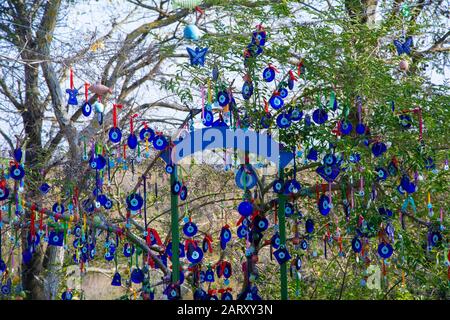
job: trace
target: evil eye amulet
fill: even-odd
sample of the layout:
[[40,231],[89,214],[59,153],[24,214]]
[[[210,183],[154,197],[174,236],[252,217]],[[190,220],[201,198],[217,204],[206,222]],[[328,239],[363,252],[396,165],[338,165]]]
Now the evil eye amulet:
[[121,131],[120,129],[116,127],[115,129],[114,127],[109,130],[109,140],[113,143],[117,143],[121,141],[122,135]]
[[54,203],[52,207],[52,211],[55,213],[58,213],[63,214],[65,210],[65,208],[63,204],[55,203]]
[[287,128],[291,125],[291,122],[288,115],[286,113],[282,113],[277,117],[276,122],[278,127],[282,129]]
[[108,210],[112,208],[113,204],[111,200],[109,199],[107,199],[104,204],[103,203],[104,208]]
[[17,165],[19,166],[13,165],[10,169],[10,177],[15,180],[19,181],[20,180],[24,177],[25,173],[24,169],[23,169],[22,165]]
[[291,121],[297,121],[301,120],[303,116],[303,112],[302,111],[297,109],[292,109],[288,114]]
[[263,77],[266,82],[270,82],[274,80],[275,78],[275,70],[273,68],[267,67],[263,72]]
[[135,251],[135,250],[134,246],[129,244],[130,243],[125,243],[123,249],[123,254],[125,257],[129,257],[133,255]]
[[283,107],[284,103],[283,99],[280,96],[276,95],[271,95],[273,96],[269,99],[269,103],[273,109],[277,110]]
[[290,217],[294,212],[294,208],[292,204],[290,203],[286,203],[285,205],[284,212],[286,217]]
[[314,223],[312,219],[308,219],[305,223],[305,228],[307,233],[312,233],[314,230]]
[[286,88],[282,88],[278,91],[280,96],[280,97],[284,99],[288,96],[288,90]]
[[390,257],[392,257],[391,256],[393,252],[393,246],[388,243],[380,243],[378,247],[378,253],[382,258],[386,259]]
[[230,241],[231,239],[231,232],[229,228],[223,227],[221,231],[221,236],[220,234],[221,243],[222,241],[226,243]]
[[183,231],[184,233],[187,237],[191,237],[195,236],[198,230],[198,229],[195,223],[191,222],[187,222],[183,227]]
[[279,248],[281,243],[281,239],[278,232],[274,234],[271,239],[271,244],[273,248],[277,249]]
[[137,268],[135,268],[131,274],[131,280],[132,282],[137,284],[142,283],[142,282],[144,279],[144,274],[141,269]]
[[273,186],[273,191],[276,193],[281,194],[283,192],[284,188],[284,181],[280,179],[276,180],[275,179]]
[[356,127],[356,133],[360,135],[363,135],[364,134],[366,129],[364,124],[360,123],[358,123]]
[[114,253],[112,253],[109,251],[107,251],[104,256],[105,260],[110,261],[114,259]]
[[8,198],[9,194],[9,189],[5,187],[6,188],[0,188],[0,201],[2,201]]
[[269,225],[269,220],[268,222],[267,218],[262,218],[258,219],[254,219],[256,220],[253,222],[257,224],[255,225],[258,231],[258,232],[262,232],[266,230],[268,230],[267,229]]
[[219,91],[217,95],[217,100],[218,104],[222,107],[226,106],[230,101],[228,92],[224,91]]
[[302,240],[300,244],[301,249],[303,250],[307,250],[308,248],[308,242],[306,240]]
[[136,148],[138,144],[138,140],[135,134],[130,134],[127,141],[127,144],[130,149],[134,149]]
[[237,230],[237,234],[238,238],[242,239],[243,238],[247,237],[248,233],[248,230],[246,226],[242,225],[240,226],[239,226]]
[[355,253],[357,253],[361,252],[362,248],[362,244],[359,238],[357,237],[355,237],[352,241],[352,248]]
[[205,110],[202,120],[203,124],[207,127],[209,127],[213,124],[214,120],[213,113],[211,111],[207,110]]
[[289,90],[293,90],[294,89],[294,85],[295,83],[293,79],[289,79],[288,82],[288,86]]
[[245,100],[249,100],[253,93],[253,84],[250,82],[246,81],[243,86],[242,89],[242,95]]
[[329,202],[329,198],[328,195],[323,194],[320,198],[319,200],[318,207],[321,214],[325,216],[330,212],[331,208],[331,206]]
[[166,173],[171,174],[174,172],[174,166],[169,164],[167,165],[166,165],[165,169]]
[[342,121],[344,122],[341,122],[340,132],[344,135],[347,135],[351,133],[352,129],[353,128],[351,123],[346,121]]
[[316,109],[313,113],[313,120],[316,124],[320,125],[324,123],[328,120],[328,116],[327,112],[323,109]]
[[178,195],[180,193],[182,185],[181,182],[177,181],[176,180],[172,186],[171,190],[173,195]]
[[145,127],[140,130],[139,136],[141,140],[141,141],[145,141],[147,139],[148,141],[152,141],[153,140],[155,136],[155,132],[150,128],[149,127],[145,128]]
[[380,168],[376,168],[375,170],[378,176],[378,180],[384,181],[386,180],[388,176],[388,172],[384,168],[378,167]]
[[92,106],[87,102],[85,102],[82,106],[82,112],[85,117],[89,117],[92,111]]
[[188,261],[192,263],[192,264],[196,264],[202,261],[203,257],[203,251],[198,247],[197,247],[191,251],[187,253],[187,257]]
[[286,248],[282,247],[284,248],[280,248],[273,253],[277,261],[280,265],[286,262],[292,258]]
[[163,136],[159,135],[153,141],[153,145],[156,150],[163,150],[167,147],[168,143],[166,139]]
[[143,204],[143,199],[139,194],[135,193],[130,195],[129,195],[126,200],[127,205],[130,210],[135,211],[136,211],[142,208]]
[[185,199],[186,201],[187,195],[187,188],[186,186],[182,186],[180,191],[179,194],[180,200],[184,201]]
[[253,212],[253,206],[250,202],[246,201],[244,201],[240,203],[238,207],[238,211],[242,216],[246,217],[252,214]]

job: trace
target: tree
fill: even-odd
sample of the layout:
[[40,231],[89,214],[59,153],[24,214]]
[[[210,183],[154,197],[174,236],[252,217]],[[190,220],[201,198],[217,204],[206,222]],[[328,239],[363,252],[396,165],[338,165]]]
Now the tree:
[[[302,297],[353,298],[361,297],[384,298],[402,295],[399,284],[408,280],[408,290],[413,296],[443,298],[448,295],[446,267],[441,264],[436,268],[429,265],[432,254],[437,254],[441,262],[446,260],[445,241],[435,249],[426,239],[437,232],[445,232],[445,222],[437,213],[438,208],[445,211],[446,203],[445,180],[448,175],[448,152],[442,139],[448,131],[447,119],[448,83],[434,83],[429,72],[442,72],[448,62],[448,33],[443,25],[446,13],[439,3],[420,3],[416,5],[378,1],[324,3],[316,6],[292,1],[268,6],[271,10],[237,9],[231,5],[223,10],[233,12],[229,25],[217,18],[201,41],[212,53],[205,68],[184,67],[182,72],[191,87],[206,85],[213,65],[219,65],[221,77],[213,84],[217,92],[233,83],[232,94],[236,101],[233,111],[234,123],[244,123],[250,128],[258,128],[265,113],[263,98],[268,99],[281,88],[289,70],[295,71],[302,60],[305,68],[304,79],[294,83],[300,86],[300,94],[295,91],[285,101],[286,107],[272,111],[271,127],[276,129],[275,118],[293,108],[302,111],[305,121],[293,122],[288,129],[280,129],[280,140],[301,156],[296,171],[302,173],[302,191],[288,200],[303,213],[292,217],[288,223],[295,230],[291,249],[309,264],[303,267],[307,283],[302,286]],[[244,65],[242,55],[252,36],[251,32],[261,20],[269,36],[263,54]],[[326,154],[333,154],[348,162],[340,170],[340,177],[328,184],[315,172]],[[383,289],[380,294],[363,289],[356,279],[367,279],[360,272],[378,260],[383,270]],[[376,242],[384,243],[388,225],[401,237],[391,240],[398,255],[387,268],[376,252]],[[276,201],[272,192],[274,177],[258,188],[259,193],[253,200],[259,202],[259,211],[268,218]],[[279,289],[278,279],[265,260],[257,273],[255,267],[249,267],[260,280],[255,282],[264,287],[268,296],[273,297],[275,293],[267,283],[273,283]],[[322,193],[329,195],[328,188],[332,191],[334,202],[332,218],[317,218],[317,205],[310,199]],[[396,189],[400,182],[414,176],[419,177],[416,191],[411,194],[418,211],[414,213]],[[352,240],[361,237],[367,241],[370,254],[356,260],[351,248]],[[404,41],[411,35],[415,42],[410,55],[396,55],[393,39]],[[260,76],[269,63],[282,70],[275,83],[264,84]],[[312,111],[320,109],[328,111],[329,122],[314,126]],[[241,99],[241,78],[252,83],[253,93],[251,99]],[[315,219],[317,232],[312,235],[299,230],[308,218]],[[384,182],[384,175],[392,158],[400,172]],[[382,157],[373,149],[377,142],[388,143],[388,150]],[[298,245],[303,238],[313,247],[313,252],[299,250]],[[267,244],[262,240],[253,244],[255,257]],[[388,207],[401,222],[379,214]],[[362,135],[354,131],[360,122],[370,129]],[[312,149],[319,152],[319,160],[306,157]],[[430,204],[429,193],[433,200],[434,216],[428,206],[418,206],[424,202]],[[307,12],[312,20],[300,21],[301,12]],[[368,234],[361,229],[361,221],[370,228]],[[294,179],[294,171],[288,170],[285,174],[290,179]],[[326,275],[323,281],[317,279],[318,272]],[[351,162],[356,152],[362,160]],[[353,128],[351,135],[345,131],[350,124]],[[328,259],[320,258],[328,248]],[[354,281],[350,290],[346,291],[349,281]],[[412,226],[405,221],[410,218]],[[427,289],[418,289],[421,284]],[[350,197],[353,204],[349,209]]]
[[[281,132],[280,138],[291,150],[301,144],[303,156],[313,147],[326,154],[329,142],[346,159],[356,150],[361,153],[361,163],[347,166],[352,173],[343,173],[331,186],[334,192],[347,188],[359,189],[359,183],[363,180],[367,196],[372,186],[381,194],[390,192],[397,182],[379,183],[372,170],[379,158],[374,159],[363,145],[364,141],[353,133],[351,138],[331,132],[339,132],[338,123],[350,122],[355,128],[359,119],[355,103],[357,96],[362,98],[362,118],[370,130],[367,140],[377,137],[392,143],[379,166],[386,166],[389,158],[396,155],[402,170],[408,173],[423,171],[430,156],[438,168],[448,154],[443,138],[448,131],[447,116],[448,85],[431,84],[429,72],[442,71],[448,60],[447,37],[443,16],[448,15],[441,2],[404,6],[396,1],[361,1],[329,2],[318,4],[293,1],[232,1],[225,5],[220,1],[206,1],[198,8],[175,8],[167,1],[128,1],[135,6],[111,22],[108,32],[88,34],[88,40],[75,44],[69,39],[59,40],[57,30],[64,27],[64,16],[83,2],[7,1],[0,6],[1,67],[5,76],[0,79],[1,106],[8,115],[5,119],[13,130],[1,132],[12,152],[16,147],[13,134],[19,134],[18,145],[25,150],[26,186],[23,197],[29,205],[14,222],[28,221],[32,216],[31,204],[36,203],[41,208],[53,204],[42,196],[37,188],[48,179],[61,186],[69,202],[76,186],[81,193],[79,199],[89,198],[97,179],[83,162],[83,145],[93,139],[114,155],[106,135],[112,121],[112,102],[125,105],[120,112],[120,126],[124,127],[134,113],[139,113],[142,120],[166,127],[183,127],[200,112],[202,108],[188,107],[200,101],[200,86],[206,87],[214,65],[221,71],[220,81],[212,84],[219,89],[231,88],[239,107],[232,112],[235,119],[247,120],[248,127],[259,128],[261,117],[265,114],[263,98],[270,98],[274,88],[260,83],[260,74],[268,63],[295,70],[302,59],[305,67],[304,78],[295,83],[301,89],[292,104],[309,114],[319,104],[327,108],[332,92],[339,104],[330,121],[321,126],[309,125],[302,121]],[[424,277],[412,280],[408,289],[417,294],[419,282],[442,288],[443,268],[436,267],[430,274],[429,255],[417,254],[424,235],[437,222],[404,210],[403,215],[411,218],[416,227],[402,231],[406,262],[397,266],[406,272],[406,278],[413,269]],[[69,107],[63,89],[72,68],[75,72],[76,87],[82,92],[84,79],[92,79],[91,73],[100,75],[100,82],[113,89],[113,93],[101,97],[107,106],[101,126],[96,118],[90,119],[88,125],[80,124],[82,110]],[[327,287],[315,279],[315,265],[304,266],[307,280],[315,285],[309,297],[350,297],[361,288],[344,289],[359,274],[348,269],[365,269],[346,252],[344,268],[337,253],[339,246],[328,242],[334,260],[316,258],[318,268],[325,273],[336,264],[341,268],[342,280],[329,276],[326,281],[339,281],[339,285]],[[55,298],[56,286],[43,287],[43,283],[58,283],[56,258],[61,250],[48,245],[45,252],[34,253],[31,264],[22,266],[23,285],[33,299]],[[382,221],[368,196],[356,199],[348,220],[340,217],[345,207],[334,207],[334,220],[318,218],[317,233],[307,240],[322,241],[318,230],[337,230],[333,238],[348,245],[355,234],[359,212],[371,227]],[[142,178],[135,179],[135,173],[114,168],[110,193],[118,203],[116,214],[96,214],[102,223],[91,223],[106,229],[113,223],[120,225],[127,221],[123,199],[142,184]],[[209,47],[206,67],[199,70],[184,63],[187,56],[180,29],[195,17],[195,24],[205,33],[196,45]],[[314,198],[317,183],[324,182],[313,173],[321,161],[310,161],[297,166],[297,171],[304,173],[303,191],[288,200],[315,220],[318,211],[308,198]],[[204,187],[193,190],[199,203],[195,208],[199,213],[221,200],[228,209],[235,209],[239,191],[224,184],[214,192],[207,191],[214,185],[206,183]],[[445,207],[445,185],[447,170],[436,173],[426,172],[424,182],[413,195],[417,204],[431,190],[434,208]],[[262,60],[256,58],[244,69],[242,55],[257,24],[262,24],[269,33]],[[417,143],[418,114],[412,114],[412,130],[402,130],[398,123],[398,114],[389,112],[389,102],[393,100],[397,111],[421,106],[424,144]],[[271,190],[275,176],[261,178],[256,198],[261,214],[268,216],[275,201]],[[406,34],[415,37],[411,56],[395,57],[392,40],[401,36],[402,25]],[[142,219],[134,218],[126,229],[126,237],[146,250],[160,253],[160,248],[149,248],[142,239]],[[160,153],[153,154],[149,164],[140,165],[136,153],[126,162],[144,174],[163,169],[157,166]],[[240,77],[248,72],[254,82],[255,91],[251,99],[244,101],[239,98]],[[150,112],[157,107],[180,111],[183,119],[179,120],[170,115],[158,120]],[[160,85],[161,96],[149,102],[139,89]],[[379,202],[395,211],[404,202],[394,198],[382,197]],[[258,283],[275,281],[260,268]],[[266,245],[262,242],[255,247],[255,253],[264,258]],[[409,62],[409,70],[404,72],[397,70],[400,59]],[[27,246],[27,228],[20,228],[23,248]],[[270,297],[278,287],[260,285]],[[168,204],[168,199],[157,197],[149,205],[157,203]],[[385,297],[395,292],[398,284],[385,289]],[[47,266],[51,267],[46,280],[39,277]],[[132,179],[132,189],[123,186],[124,179]],[[252,260],[248,260],[249,270],[257,270]],[[97,94],[88,98],[91,104],[98,100]],[[300,221],[298,217],[287,223],[293,226]],[[267,262],[262,268],[272,269],[273,265]],[[429,34],[422,45],[422,32]],[[302,259],[311,256],[298,251]],[[291,169],[284,176],[293,177]],[[121,30],[125,25],[127,30],[124,36]],[[396,231],[400,225],[392,221]],[[131,26],[133,18],[140,21]],[[383,18],[377,23],[377,13]],[[214,226],[217,233],[221,226]]]

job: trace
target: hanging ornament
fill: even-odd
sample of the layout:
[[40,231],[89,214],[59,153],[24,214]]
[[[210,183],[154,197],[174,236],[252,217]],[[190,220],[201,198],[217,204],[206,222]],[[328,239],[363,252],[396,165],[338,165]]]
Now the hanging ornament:
[[199,40],[201,33],[199,28],[194,24],[190,24],[185,27],[183,33],[185,39],[188,40],[196,41]]
[[104,85],[99,82],[98,82],[93,85],[89,86],[89,91],[101,97],[107,94],[107,93],[112,94],[112,89]]
[[312,233],[314,230],[314,221],[311,219],[307,219],[305,223],[305,229],[307,233]]
[[325,109],[319,108],[320,109],[316,109],[313,113],[313,117],[312,115],[313,120],[316,124],[320,125],[324,123],[328,120],[328,115]]
[[265,68],[263,72],[263,79],[267,82],[272,82],[275,78],[276,72],[278,72],[278,71],[273,65],[269,64],[268,67]]
[[269,100],[269,103],[273,109],[277,110],[283,107],[284,103],[284,101],[281,97],[276,91],[271,97]]
[[403,43],[400,40],[396,39],[393,42],[397,50],[398,55],[400,56],[403,54],[410,55],[411,53],[411,47],[413,44],[413,40],[411,36],[408,36]]
[[202,249],[198,246],[196,242],[192,240],[187,240],[186,246],[185,251],[186,249],[186,256],[189,262],[190,262],[194,265],[195,265],[201,262],[203,258],[203,253]]
[[92,107],[90,103],[89,104],[88,93],[89,83],[85,83],[84,85],[85,91],[84,89],[85,95],[85,100],[82,106],[82,112],[85,117],[91,116],[90,115],[92,111]]
[[201,65],[199,66],[204,66],[206,55],[208,48],[199,49],[198,47],[194,50],[190,48],[186,48],[188,52],[190,59],[190,63],[192,66],[196,66]]
[[179,197],[181,201],[185,201],[187,197],[188,191],[187,187],[184,185],[182,185],[179,193]]
[[68,101],[67,104],[77,106],[78,104],[77,98],[78,90],[74,88],[73,74],[73,70],[74,69],[70,68],[70,89],[66,89],[66,93],[70,94],[69,95]]
[[378,249],[378,253],[383,259],[387,259],[391,256],[393,252],[393,248],[391,244],[383,242],[379,244]]
[[274,255],[277,261],[280,265],[290,260],[291,258],[291,257],[288,251],[285,246],[279,246],[281,247],[277,250],[273,252]]
[[318,208],[321,214],[325,216],[330,212],[332,205],[331,205],[329,196],[325,194],[322,194],[319,200],[318,204]]
[[131,193],[126,199],[126,201],[128,209],[132,211],[136,211],[142,208],[143,204],[143,199],[140,194],[136,193]]
[[284,129],[290,127],[291,123],[291,121],[288,113],[282,112],[277,117],[276,121],[277,125],[280,129]]
[[256,31],[253,32],[252,37],[251,43],[260,46],[264,46],[266,41],[267,34],[262,25],[257,25],[256,27]]
[[244,100],[249,100],[253,93],[254,87],[253,88],[253,84],[251,81],[247,80],[248,81],[245,81],[242,87],[242,90],[241,90]]
[[162,134],[163,133],[156,133],[156,135],[153,141],[153,145],[156,150],[164,150],[168,145],[168,143],[166,139]]
[[127,144],[129,148],[135,150],[138,144],[138,139],[135,133],[134,132],[133,119],[137,117],[139,115],[135,114],[130,117],[130,133],[128,137]]
[[154,130],[153,130],[149,127],[148,126],[147,122],[144,121],[143,123],[144,127],[140,130],[139,137],[141,141],[146,141],[150,142],[154,140],[155,134]]
[[362,244],[360,239],[358,237],[354,237],[352,241],[352,248],[355,253],[357,253],[361,252],[362,248]]
[[246,165],[241,165],[239,169],[237,171],[235,177],[235,182],[238,187],[243,190],[247,189],[248,190],[249,190],[255,187],[257,183],[257,175],[253,167],[249,164],[244,164]]
[[253,204],[248,201],[243,201],[239,204],[238,209],[238,211],[241,216],[246,217],[251,215],[252,213],[253,215]]
[[120,104],[113,104],[113,128],[110,129],[109,134],[109,140],[114,143],[117,143],[121,141],[122,135],[121,129],[117,127],[117,108],[120,108],[120,110],[123,106]]
[[202,248],[205,254],[207,252],[212,253],[212,237],[210,235],[206,234],[203,240],[202,244]]
[[295,75],[293,71],[291,70],[290,69],[288,76],[289,76],[288,83],[288,87],[291,91],[292,90],[294,89],[294,85],[295,81],[299,81],[298,80]]
[[228,225],[224,225],[226,226],[222,227],[220,235],[220,241],[221,249],[224,250],[225,250],[227,244],[231,239],[231,233],[230,228]]
[[197,233],[198,229],[195,223],[191,222],[187,222],[183,227],[183,230],[184,234],[188,237],[194,237]]

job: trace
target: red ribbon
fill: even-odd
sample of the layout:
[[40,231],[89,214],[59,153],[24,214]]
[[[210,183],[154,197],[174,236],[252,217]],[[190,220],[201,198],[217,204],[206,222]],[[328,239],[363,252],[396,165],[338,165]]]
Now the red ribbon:
[[268,66],[270,69],[275,70],[275,72],[279,73],[279,72],[276,68],[276,67],[269,63]]
[[155,229],[149,228],[148,227],[148,231],[149,235],[151,233],[155,239],[157,244],[160,246],[162,246],[162,242],[159,235]]
[[121,108],[120,109],[124,106],[121,104],[113,104],[113,125],[115,129],[117,126],[117,108]]
[[70,68],[70,89],[73,89],[74,88],[73,75],[73,70],[74,69]]
[[300,76],[302,71],[303,61],[303,59],[298,65],[297,69],[297,73],[300,78]]
[[208,250],[211,254],[212,252],[212,239],[211,235],[207,235],[209,234],[205,235],[204,240],[205,241],[208,243]]
[[200,14],[199,18],[203,16],[205,13],[204,9],[203,11],[199,6],[196,6],[195,9],[195,11],[199,13]]
[[31,240],[32,239],[34,242],[36,232],[35,229],[35,212],[33,206],[35,207],[34,203],[31,209],[30,227]]
[[85,83],[84,85],[85,89],[85,101],[88,101],[88,89],[90,86],[90,84],[86,82]]
[[264,102],[264,106],[266,114],[267,113],[269,113],[269,108],[267,100],[264,98],[263,97]]
[[197,248],[197,244],[195,240],[190,239],[186,239],[185,242],[185,251],[189,250],[188,249],[189,244],[191,244],[195,247],[193,248]]
[[74,206],[75,204],[75,207],[78,203],[78,189],[76,186],[74,189],[74,194],[72,198]]
[[294,72],[291,70],[290,69],[289,74],[290,80],[296,81],[298,80],[295,76]]
[[262,24],[258,24],[257,26],[256,24],[256,29],[259,31],[264,31],[264,26],[263,28]]
[[130,119],[130,134],[134,134],[134,130],[133,121],[134,118],[138,117],[138,114],[135,114],[131,116]]
[[40,211],[39,226],[39,228],[42,232],[43,228],[43,215],[45,210],[43,207]]

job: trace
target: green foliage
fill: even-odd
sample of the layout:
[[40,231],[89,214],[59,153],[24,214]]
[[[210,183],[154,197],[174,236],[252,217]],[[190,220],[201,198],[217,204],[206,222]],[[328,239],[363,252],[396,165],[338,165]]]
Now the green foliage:
[[[334,92],[339,105],[334,118],[320,126],[307,126],[303,120],[280,133],[281,141],[291,148],[301,145],[305,153],[313,145],[324,154],[332,143],[345,159],[357,151],[361,156],[361,163],[345,165],[346,173],[338,183],[346,184],[364,180],[365,197],[355,196],[355,206],[348,221],[344,217],[342,205],[335,206],[337,218],[318,217],[317,207],[307,199],[297,200],[306,217],[313,217],[321,230],[327,224],[332,231],[341,229],[345,251],[340,257],[336,240],[329,244],[327,260],[321,247],[323,233],[314,232],[311,249],[304,251],[290,246],[291,254],[299,254],[304,262],[297,296],[297,283],[294,278],[289,281],[289,296],[294,299],[448,299],[449,291],[445,261],[448,248],[448,218],[439,221],[439,208],[448,211],[448,170],[444,169],[444,162],[448,157],[449,107],[448,84],[434,85],[427,65],[442,72],[441,54],[418,54],[419,48],[414,46],[412,57],[398,56],[392,41],[400,36],[402,26],[416,39],[434,30],[440,30],[440,25],[431,25],[429,21],[404,20],[396,14],[388,15],[376,26],[361,21],[361,15],[348,19],[339,18],[349,12],[366,12],[359,1],[345,2],[349,7],[339,3],[330,10],[320,14],[308,7],[299,10],[319,17],[323,22],[312,24],[302,23],[295,8],[296,1],[283,1],[265,8],[228,7],[232,23],[226,24],[220,20],[215,21],[212,34],[206,34],[197,45],[209,48],[206,68],[200,68],[182,65],[180,75],[190,79],[188,86],[196,88],[207,83],[212,67],[219,66],[220,77],[216,88],[227,88],[232,82],[237,105],[236,115],[249,117],[250,127],[260,128],[259,122],[264,112],[263,98],[269,99],[272,89],[261,81],[262,71],[270,62],[284,73],[291,69],[295,71],[297,62],[303,60],[306,71],[296,85],[299,89],[297,97],[285,100],[307,112],[319,107],[329,108],[330,93]],[[389,222],[377,212],[381,205],[391,209],[395,214],[390,221],[395,229],[394,256],[385,263],[386,272],[381,278],[381,290],[369,289],[362,281],[368,265],[381,266],[383,262],[376,252],[378,230]],[[408,212],[415,217],[404,216],[404,227],[398,217],[405,198],[396,191],[402,172],[412,176],[415,172],[420,173],[417,191],[413,195],[418,212]],[[242,53],[249,42],[255,25],[261,23],[266,27],[268,37],[263,56],[249,60],[248,69],[244,70]],[[373,236],[368,245],[370,261],[357,260],[351,248],[360,215],[364,217]],[[268,263],[261,266],[260,276],[256,283],[265,297],[279,298],[278,264]],[[355,100],[357,96],[363,97],[362,121],[370,130],[370,135],[337,136],[332,132],[341,118],[357,124],[358,118]],[[404,110],[410,110],[421,107],[424,130],[423,143],[419,141],[419,116],[412,112],[412,129],[406,130],[400,125],[399,114]],[[380,183],[373,168],[380,166],[386,167],[394,157],[400,162],[401,173]],[[242,101],[240,93],[240,78],[249,72],[256,91],[249,101]],[[388,152],[376,159],[366,144],[369,138],[389,143]],[[427,235],[430,230],[438,230],[440,226],[444,241],[432,249],[427,249]],[[319,181],[310,169],[300,180],[306,176],[305,187],[311,186],[313,181]],[[407,60],[411,66],[408,72],[401,71],[398,66],[400,60]],[[427,205],[427,192],[431,193],[434,215],[430,217]],[[376,188],[378,196],[375,202],[367,200],[373,184]],[[437,170],[426,168],[427,157],[432,157]],[[391,101],[395,101],[395,112],[391,110]],[[345,196],[338,194],[335,199]],[[272,115],[275,119],[279,112]]]

